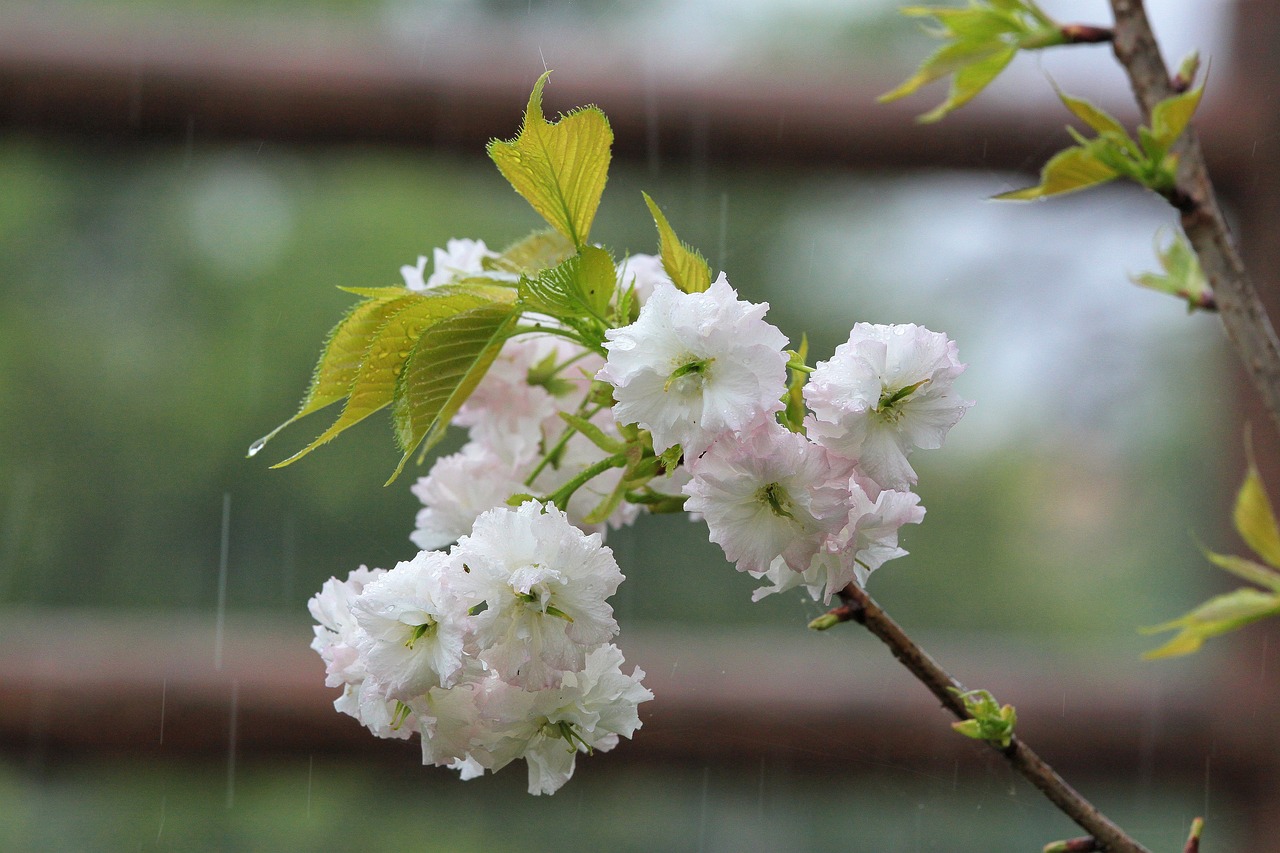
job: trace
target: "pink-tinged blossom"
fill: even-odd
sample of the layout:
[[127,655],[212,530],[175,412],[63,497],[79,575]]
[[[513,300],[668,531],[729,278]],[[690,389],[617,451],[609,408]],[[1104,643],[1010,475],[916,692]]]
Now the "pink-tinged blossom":
[[529,500],[518,508],[497,507],[479,516],[470,535],[461,539],[451,553],[465,568],[457,584],[469,606],[485,603],[485,609],[472,618],[480,659],[503,680],[531,691],[558,685],[564,673],[581,670],[587,653],[617,634],[617,625],[607,601],[623,578],[610,549],[602,545],[598,534],[587,535],[569,523],[567,516],[555,507]]
[[557,414],[561,409],[573,411],[588,391],[592,377],[604,362],[600,357],[564,339],[543,335],[517,338],[506,343],[482,380],[452,420],[455,425],[469,427],[471,439],[487,446],[506,458],[519,462],[531,459],[539,454],[543,445],[555,439],[565,426]]
[[660,257],[646,254],[634,254],[625,258],[618,269],[618,279],[621,289],[632,287],[636,304],[643,306],[652,294],[658,283],[671,284],[671,281],[664,268]]
[[605,645],[590,652],[581,671],[566,673],[559,687],[529,692],[501,683],[485,694],[484,714],[493,721],[486,746],[477,752],[478,760],[495,771],[519,757],[527,762],[530,794],[553,794],[572,776],[578,752],[609,751],[617,745],[620,736],[630,738],[640,726],[637,704],[653,699],[653,694],[640,683],[646,673],[637,666],[629,677],[622,672],[623,656],[616,646]]
[[436,551],[422,551],[410,561],[402,562],[366,586],[352,606],[354,617],[364,632],[357,644],[364,658],[368,677],[376,680],[389,699],[409,700],[439,686],[448,687],[454,683],[463,668],[463,649],[468,615],[466,607],[449,587],[450,575],[461,571],[446,553]]
[[308,609],[317,624],[313,628],[314,636],[311,646],[321,657],[326,666],[326,686],[333,687],[349,684],[359,684],[365,677],[364,663],[358,652],[357,643],[362,631],[351,610],[351,606],[367,585],[384,574],[384,570],[362,566],[350,573],[344,582],[332,577],[322,586],[321,591],[309,600]]
[[768,580],[771,585],[757,588],[753,594],[754,600],[803,585],[814,599],[829,602],[832,597],[852,581],[864,586],[869,575],[887,561],[908,554],[898,544],[898,531],[905,523],[919,524],[923,519],[926,509],[919,505],[919,496],[909,491],[882,490],[873,482],[855,474],[849,477],[846,522],[837,533],[829,537],[804,572],[793,571],[782,559],[775,559],[767,570],[756,575]]
[[707,523],[711,540],[721,546],[725,554],[741,571],[763,573],[778,556],[795,571],[805,571],[828,537],[844,525],[849,466],[840,459],[835,472],[825,450],[769,418],[741,436],[725,435],[714,442],[705,454],[687,463],[693,479],[684,487],[686,510],[702,514]]
[[659,452],[679,443],[690,458],[702,452],[720,433],[740,431],[763,416],[780,410],[786,376],[785,336],[762,318],[769,305],[741,301],[722,273],[705,293],[683,293],[670,284],[658,283],[633,324],[606,332],[607,361],[596,377],[614,386],[614,414],[620,424],[637,423],[652,433],[654,448]]
[[914,448],[933,449],[940,448],[946,435],[972,404],[953,393],[952,383],[966,367],[958,361],[956,344],[943,335],[916,325],[876,325],[859,323],[829,361],[819,362],[804,389],[804,398],[812,413],[804,422],[809,436],[833,452],[858,461],[859,467],[884,488],[905,488],[917,481],[916,474],[906,457]]
[[376,681],[368,679],[358,684],[347,684],[343,693],[334,703],[335,709],[356,719],[377,737],[391,739],[407,739],[417,732],[416,719],[410,714],[401,713],[402,703],[388,698]]
[[449,546],[471,530],[476,518],[490,508],[504,504],[511,495],[525,491],[523,467],[503,458],[486,446],[474,442],[466,445],[457,453],[437,459],[427,476],[419,478],[411,490],[425,506],[417,515],[416,528],[409,537],[420,549],[436,549]]

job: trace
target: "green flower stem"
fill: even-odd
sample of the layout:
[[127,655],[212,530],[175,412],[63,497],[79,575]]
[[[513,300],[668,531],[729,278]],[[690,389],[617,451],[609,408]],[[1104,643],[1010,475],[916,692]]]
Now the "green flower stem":
[[[562,433],[555,444],[543,456],[525,480],[524,485],[531,487],[536,479],[553,459],[558,457],[574,434],[578,431],[577,427],[569,425]],[[600,411],[604,407],[598,405],[589,411],[583,410],[583,419],[588,420]]]
[[578,489],[595,477],[613,468],[625,466],[629,461],[627,455],[623,453],[619,453],[601,460],[585,469],[579,474],[552,493],[543,498],[543,502],[553,503],[562,510],[567,506],[567,502]]
[[[959,720],[970,719],[961,696],[967,692],[957,680],[944,670],[914,641],[856,584],[851,584],[839,593],[842,604],[827,615],[837,621],[857,621],[887,645],[894,656]],[[1099,842],[1101,849],[1114,853],[1150,853],[1147,849],[1129,836],[1075,790],[1017,736],[1012,736],[1007,747],[992,746],[1022,775],[1038,789],[1061,811]]]

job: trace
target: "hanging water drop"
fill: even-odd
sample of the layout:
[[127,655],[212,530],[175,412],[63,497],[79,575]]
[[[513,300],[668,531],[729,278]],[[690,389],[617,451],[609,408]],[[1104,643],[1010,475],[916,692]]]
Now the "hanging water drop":
[[270,437],[271,436],[264,436],[253,442],[248,449],[247,454],[248,457],[252,457],[262,450]]

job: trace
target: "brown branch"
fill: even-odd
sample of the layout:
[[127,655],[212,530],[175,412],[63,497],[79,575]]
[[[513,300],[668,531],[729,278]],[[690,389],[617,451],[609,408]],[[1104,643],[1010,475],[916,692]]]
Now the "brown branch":
[[1082,24],[1068,24],[1060,26],[1059,31],[1071,44],[1090,44],[1111,42],[1114,35],[1112,29]]
[[[917,644],[856,584],[851,584],[839,593],[843,605],[832,612],[841,621],[857,621],[887,645],[895,658],[926,686],[948,711],[961,720],[970,718],[957,692],[964,693],[964,686],[945,671]],[[1100,849],[1114,853],[1148,853],[1147,849],[1131,838],[1067,783],[1042,759],[1015,735],[1007,748],[991,745],[1025,778],[1038,789],[1060,810],[1095,839]]]
[[[1273,421],[1280,427],[1280,344],[1256,288],[1245,269],[1219,207],[1196,134],[1189,128],[1172,148],[1180,161],[1175,189],[1166,196],[1180,212],[1182,227],[1210,284],[1227,333]],[[1176,93],[1143,7],[1142,0],[1110,0],[1115,17],[1113,51],[1124,68],[1144,117],[1149,121],[1154,105]]]
[[1097,840],[1089,836],[1051,843],[1045,847],[1041,853],[1094,853],[1100,849]]

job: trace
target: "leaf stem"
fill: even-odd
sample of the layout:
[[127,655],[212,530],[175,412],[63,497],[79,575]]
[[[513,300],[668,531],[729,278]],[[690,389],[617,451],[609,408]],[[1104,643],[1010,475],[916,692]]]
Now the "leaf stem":
[[[838,593],[843,604],[827,614],[839,621],[856,621],[888,646],[893,655],[939,700],[943,707],[962,721],[970,718],[960,694],[967,692],[962,684],[940,666],[885,613],[863,589],[854,582]],[[1147,849],[1112,822],[1056,773],[1054,769],[1014,734],[1007,747],[990,746],[1009,762],[1011,766],[1047,797],[1056,807],[1094,838],[1103,850],[1113,853],[1149,853]]]
[[629,460],[626,454],[619,453],[601,460],[585,469],[558,489],[545,497],[542,501],[553,503],[563,510],[567,507],[567,502],[578,489],[595,477],[612,468],[625,466]]

